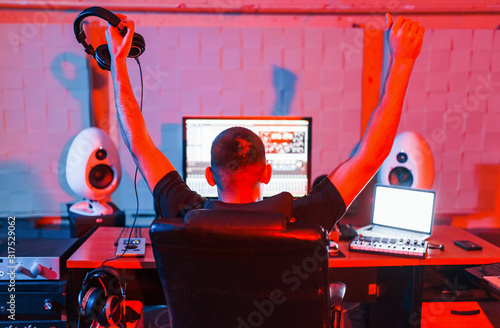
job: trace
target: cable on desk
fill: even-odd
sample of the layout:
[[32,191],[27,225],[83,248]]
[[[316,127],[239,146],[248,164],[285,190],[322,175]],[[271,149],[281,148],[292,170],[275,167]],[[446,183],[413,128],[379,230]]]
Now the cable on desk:
[[126,228],[127,227],[123,227],[116,241],[115,242],[115,247],[118,246],[119,242],[119,240],[121,237],[123,233]]

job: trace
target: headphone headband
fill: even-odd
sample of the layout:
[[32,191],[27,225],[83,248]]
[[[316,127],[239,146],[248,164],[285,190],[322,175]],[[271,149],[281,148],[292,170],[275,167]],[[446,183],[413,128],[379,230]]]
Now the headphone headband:
[[[74,22],[74,31],[76,39],[80,43],[84,46],[85,50],[88,54],[93,55],[94,49],[91,45],[86,43],[86,35],[83,28],[83,22],[85,18],[91,16],[95,16],[105,20],[109,22],[112,26],[117,27],[121,21],[118,16],[117,16],[108,10],[101,7],[94,6],[86,9],[80,13],[77,17]],[[120,34],[122,33],[120,29]]]
[[[96,7],[91,7],[84,10],[77,16],[74,22],[74,31],[77,41],[82,44],[86,53],[95,58],[102,69],[109,70],[110,62],[109,53],[105,45],[99,47],[95,49],[91,44],[86,42],[86,35],[83,28],[83,23],[84,19],[90,16],[95,16],[107,21],[111,25],[118,28],[120,34],[123,38],[127,32],[127,28],[121,19],[116,15],[110,11],[104,8],[95,6]],[[134,58],[140,56],[145,49],[145,43],[143,37],[134,32],[131,50],[128,56]]]
[[104,266],[97,268],[88,273],[87,274],[84,279],[82,285],[85,287],[94,276],[99,273],[106,273],[111,275],[116,278],[120,286],[121,294],[125,294],[125,284],[122,280],[120,273],[114,267],[108,266]]

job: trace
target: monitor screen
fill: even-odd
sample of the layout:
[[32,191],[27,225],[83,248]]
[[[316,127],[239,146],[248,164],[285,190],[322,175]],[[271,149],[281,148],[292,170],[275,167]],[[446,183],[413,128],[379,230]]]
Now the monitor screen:
[[205,177],[205,168],[210,165],[210,153],[212,142],[219,133],[228,128],[236,126],[241,126],[251,130],[261,137],[265,147],[267,163],[272,165],[273,171],[269,184],[263,186],[263,196],[268,197],[286,190],[295,196],[302,196],[308,192],[311,168],[310,154],[311,148],[311,118],[271,116],[273,117],[183,117],[183,178],[191,189],[208,198],[217,198],[217,188],[209,185]]

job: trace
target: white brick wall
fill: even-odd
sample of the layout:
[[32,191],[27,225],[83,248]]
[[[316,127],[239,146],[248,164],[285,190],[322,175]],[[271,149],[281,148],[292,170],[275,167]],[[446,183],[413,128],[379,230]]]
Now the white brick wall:
[[[191,26],[138,26],[136,30],[146,38],[146,52],[141,58],[144,77],[144,114],[153,138],[160,148],[167,153],[171,152],[175,166],[181,169],[180,145],[180,124],[182,115],[270,115],[275,104],[276,91],[273,86],[273,65],[287,69],[295,76],[295,89],[289,114],[313,116],[314,126],[313,178],[322,173],[326,173],[347,156],[359,137],[361,70],[361,52],[349,56],[348,61],[344,57],[339,43],[354,44],[352,31],[340,28],[315,28],[306,26],[288,28],[268,26],[204,27],[199,26],[202,17]],[[89,85],[86,56],[74,38],[71,24],[47,24],[37,27],[26,37],[26,24],[0,24],[0,31],[13,34],[18,42],[14,48],[8,40],[0,41],[5,54],[0,67],[3,78],[0,83],[1,100],[0,133],[2,140],[1,154],[4,159],[0,165],[0,182],[4,187],[0,201],[0,215],[65,215],[65,203],[77,199],[64,182],[64,155],[73,137],[89,124]],[[123,177],[120,186],[113,196],[113,201],[130,214],[136,210],[132,184],[135,167],[124,144],[120,141],[119,146],[123,169]],[[142,213],[152,213],[152,199],[144,181],[139,184]],[[130,61],[129,69],[137,96],[139,91],[138,72],[134,62]],[[172,128],[178,132],[177,145],[170,145],[171,138],[165,139],[163,134],[172,134]],[[325,116],[334,119],[334,124],[322,121]],[[339,140],[330,143],[323,140]],[[350,109],[342,113],[342,108]]]
[[422,52],[423,58],[418,59],[415,69],[417,74],[413,74],[408,91],[404,116],[399,131],[414,130],[422,134],[431,145],[436,165],[436,178],[433,188],[438,191],[437,212],[472,212],[480,210],[493,211],[494,199],[485,199],[485,188],[490,188],[494,194],[497,187],[497,181],[489,181],[487,186],[480,182],[485,165],[498,165],[500,161],[500,147],[497,141],[499,136],[500,118],[498,108],[498,93],[500,85],[500,76],[495,77],[494,63],[499,51],[496,41],[500,35],[497,30],[441,30],[431,29],[426,31],[426,37]]
[[[152,136],[160,149],[169,155],[177,168],[181,168],[180,148],[181,144],[180,125],[182,115],[271,115],[277,93],[273,84],[273,67],[282,67],[295,75],[295,90],[289,110],[291,115],[313,116],[313,163],[312,178],[328,172],[347,157],[359,139],[360,127],[362,53],[362,29],[325,27],[306,17],[280,16],[278,22],[259,24],[259,20],[231,17],[224,21],[204,14],[191,21],[175,24],[156,17],[148,24],[138,24],[135,29],[146,38],[146,52],[141,56],[144,78],[144,114]],[[65,183],[62,168],[66,148],[73,137],[89,124],[89,86],[86,55],[74,39],[71,22],[41,25],[13,24],[0,24],[0,50],[3,54],[0,63],[0,186],[0,215],[65,215],[65,203],[76,199]],[[424,46],[411,79],[401,124],[400,131],[413,130],[423,135],[431,144],[436,164],[436,178],[434,186],[438,193],[438,212],[470,212],[488,207],[488,201],[479,202],[478,197],[486,190],[479,181],[483,165],[497,165],[500,161],[500,95],[500,75],[495,72],[500,66],[500,33],[496,30],[471,30],[427,29]],[[129,213],[135,212],[135,199],[132,186],[135,166],[122,140],[119,145],[124,177],[113,197],[114,202]],[[152,198],[143,180],[139,184],[141,213],[152,213]],[[131,59],[129,67],[134,90],[139,91],[138,68]],[[149,15],[139,15],[140,21],[149,22]],[[475,90],[482,84],[481,94]]]

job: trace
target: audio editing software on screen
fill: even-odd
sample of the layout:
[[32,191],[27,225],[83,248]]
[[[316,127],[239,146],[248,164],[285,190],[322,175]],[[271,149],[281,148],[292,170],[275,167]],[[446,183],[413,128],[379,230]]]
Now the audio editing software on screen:
[[186,117],[183,120],[184,142],[184,178],[189,187],[206,197],[217,197],[216,187],[210,187],[205,178],[205,168],[210,165],[210,151],[212,142],[218,134],[229,127],[238,126],[246,127],[259,135],[263,142],[265,147],[267,162],[273,166],[273,172],[270,183],[263,186],[263,197],[268,197],[286,190],[295,196],[301,196],[307,193],[310,179],[311,118],[274,117],[264,118],[247,118],[243,117],[233,118],[220,118]]

